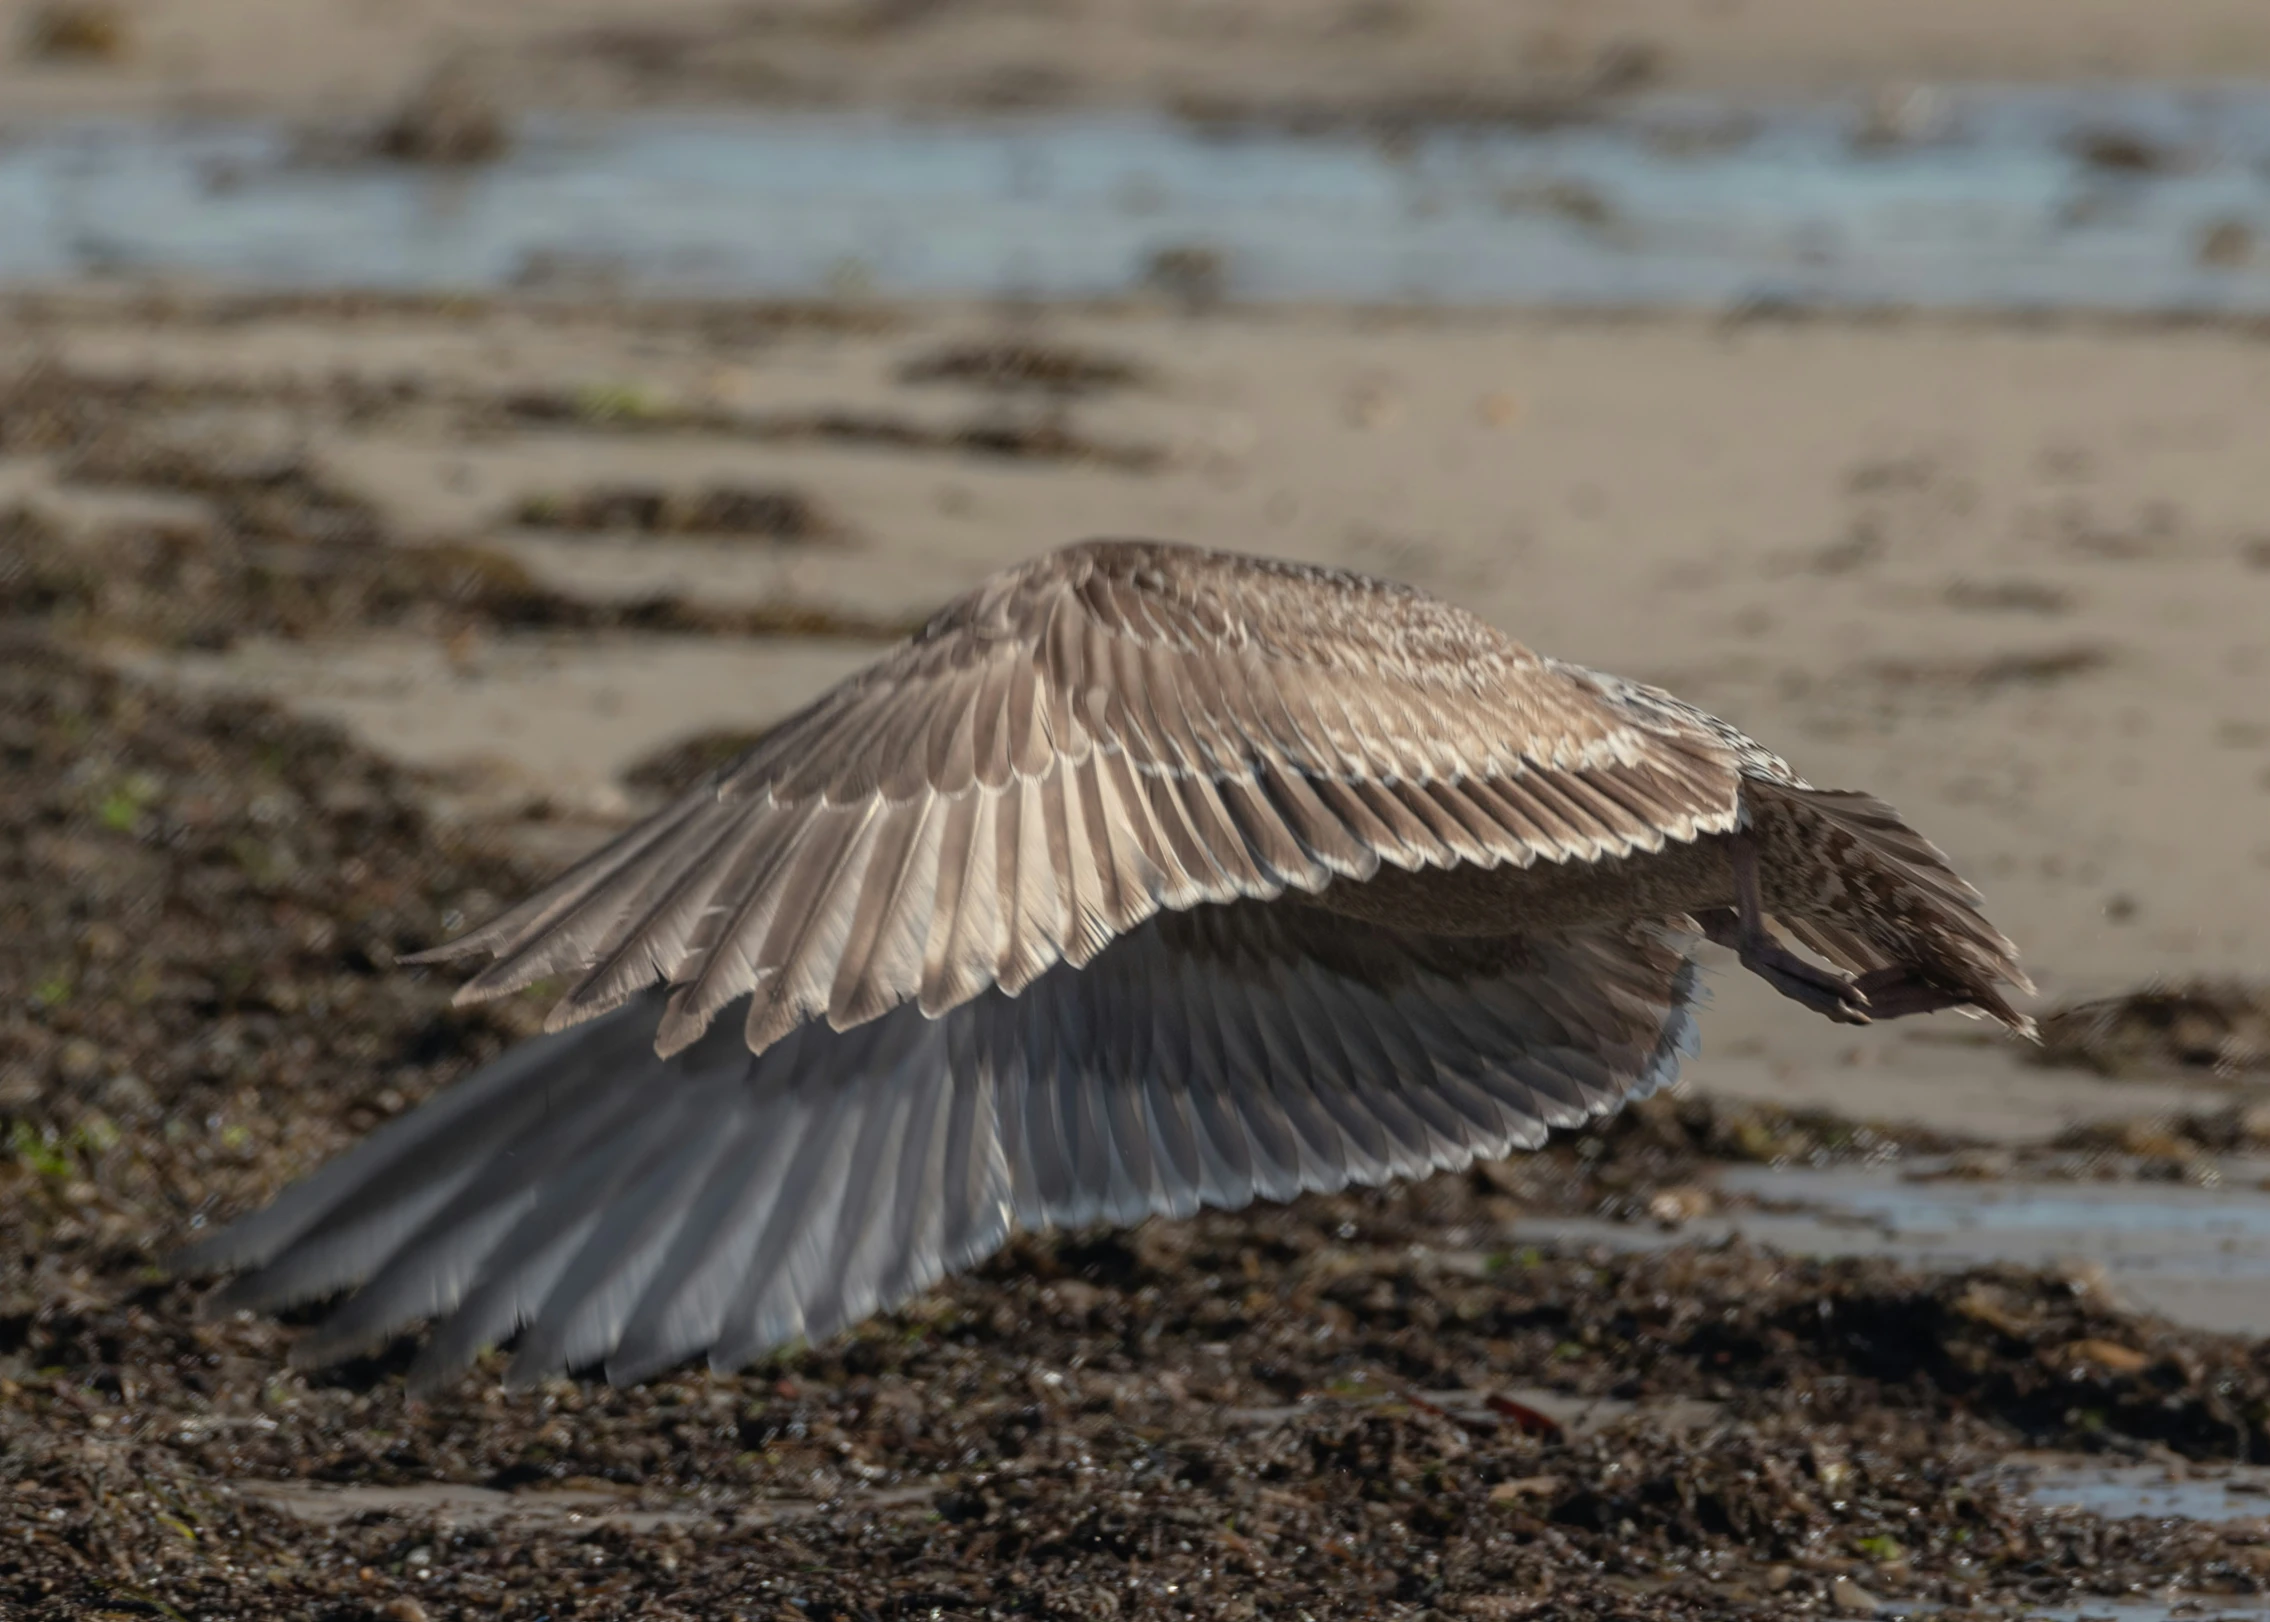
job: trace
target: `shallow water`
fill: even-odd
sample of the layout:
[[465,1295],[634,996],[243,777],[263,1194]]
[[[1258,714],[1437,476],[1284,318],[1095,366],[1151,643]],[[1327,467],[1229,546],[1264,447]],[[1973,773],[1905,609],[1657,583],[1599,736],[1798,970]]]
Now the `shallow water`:
[[2109,1519],[2138,1517],[2228,1523],[2258,1523],[2270,1518],[2270,1471],[2247,1468],[2179,1474],[2155,1465],[2108,1465],[2080,1462],[2050,1466],[2030,1475],[2024,1490],[2030,1499],[2045,1506],[2071,1508]]
[[536,123],[506,161],[461,173],[315,159],[282,128],[114,123],[20,129],[0,144],[0,281],[49,281],[100,273],[173,274],[258,286],[450,289],[550,283],[778,295],[1079,296],[1122,294],[1150,276],[1186,296],[1619,305],[1793,303],[2270,310],[2270,213],[2270,89],[2068,88],[1965,90],[1928,102],[1907,139],[1870,143],[1864,109],[1846,103],[1748,110],[1664,101],[1572,127],[1424,132],[1390,142],[1362,134],[1214,133],[1166,118],[1083,114],[940,123],[831,115],[639,116],[588,124]]
[[2114,1291],[2136,1306],[2200,1328],[2253,1335],[2270,1334],[2270,1195],[2258,1187],[2270,1165],[2231,1161],[2216,1188],[2141,1182],[1918,1181],[1896,1167],[1800,1168],[1732,1167],[1717,1180],[1721,1191],[1769,1202],[1767,1209],[1723,1211],[1670,1230],[1584,1219],[1522,1221],[1517,1231],[1524,1240],[1555,1239],[1630,1248],[1740,1236],[1796,1255],[1885,1257],[1935,1269],[1956,1269],[2001,1262],[2033,1267],[2099,1267]]
[[2216,1596],[2180,1595],[2154,1600],[2090,1600],[2080,1604],[2021,1612],[2027,1622],[2270,1622],[2270,1607],[2252,1600],[2226,1600]]

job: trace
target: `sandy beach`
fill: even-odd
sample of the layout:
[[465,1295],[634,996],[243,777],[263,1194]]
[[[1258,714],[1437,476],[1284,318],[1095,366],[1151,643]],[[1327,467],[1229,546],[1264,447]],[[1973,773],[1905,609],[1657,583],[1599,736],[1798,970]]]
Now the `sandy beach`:
[[[600,109],[660,104],[968,108],[1097,105],[1354,117],[1500,116],[1653,89],[1771,97],[1925,82],[2244,78],[2270,68],[2270,16],[2250,0],[1996,0],[1433,0],[813,0],[737,7],[708,0],[528,0],[480,6],[340,0],[148,0],[132,5],[15,0],[0,9],[0,34],[25,42],[0,69],[0,107],[10,118],[126,111],[284,117],[322,124],[382,116],[445,62],[469,64],[509,105]],[[42,19],[83,12],[98,26],[56,27]]]
[[[569,283],[437,296],[231,288],[109,271],[80,285],[0,288],[0,1208],[0,1616],[224,1618],[1106,1616],[2022,1617],[2266,1613],[2259,1471],[2270,1418],[2270,323],[2241,315],[1832,313],[1790,304],[1613,315],[1225,302],[1164,280],[1112,301],[887,300],[850,281],[806,302],[632,298]],[[410,1341],[326,1372],[287,1365],[311,1312],[211,1319],[160,1260],[196,1226],[245,1210],[538,1027],[538,999],[450,1010],[451,977],[398,962],[514,896],[866,661],[987,571],[1088,535],[1147,535],[1359,568],[1439,592],[1544,652],[1668,686],[1779,747],[1814,782],[1876,791],[1950,852],[2027,955],[2050,1044],[2031,1051],[1951,1014],[1855,1031],[1808,1018],[1714,951],[1701,1049],[1679,1089],[1540,1153],[1395,1189],[1028,1240],[904,1310],[737,1373],[682,1370],[624,1392],[582,1377],[507,1396],[496,1356],[434,1403],[404,1400]],[[2270,12],[2250,1],[1268,0],[381,5],[348,0],[0,5],[0,139],[82,118],[276,120],[360,164],[412,105],[504,134],[522,114],[847,109],[946,117],[1051,107],[1360,127],[1562,127],[1646,96],[1904,109],[1916,83],[2241,82],[2270,73]],[[2155,163],[2115,145],[2076,160],[2082,202],[2146,218]],[[2249,275],[2255,201],[2240,201],[2226,269]]]
[[[395,545],[477,544],[564,592],[607,600],[676,595],[891,625],[914,622],[987,571],[1076,537],[1137,533],[1390,573],[1450,597],[1547,652],[1668,685],[1779,744],[1814,780],[1882,792],[1976,873],[2051,999],[2107,994],[2155,979],[2270,973],[2270,743],[2258,702],[2270,669],[2269,471],[2249,425],[2270,405],[2270,346],[2244,332],[2074,326],[2027,333],[1931,319],[1874,325],[1359,316],[1316,311],[1202,319],[1136,311],[1053,314],[1017,324],[971,309],[881,309],[857,324],[796,322],[720,344],[688,317],[569,307],[328,319],[292,311],[226,320],[90,305],[14,310],[0,345],[90,382],[180,404],[136,421],[138,434],[226,462],[292,455],[371,509]],[[504,635],[453,643],[377,633],[133,656],[144,669],[263,694],[352,726],[397,760],[610,821],[632,807],[619,778],[640,757],[706,730],[761,728],[874,654],[861,638]],[[692,492],[721,483],[789,493],[834,530],[812,540],[567,531],[521,520],[613,488]],[[1072,399],[900,380],[935,355],[1001,344],[1096,361],[1131,380]],[[1704,1068],[1811,1070],[1839,1038],[1730,990]],[[642,402],[647,415],[462,430],[485,401],[611,391]],[[89,525],[151,491],[76,481],[30,461],[7,470],[19,499]],[[964,424],[1036,425],[1114,453],[968,454],[951,437]],[[373,414],[352,397],[408,377],[425,400]],[[1887,1066],[1936,1031],[1866,1043],[1860,1062]],[[858,424],[921,428],[934,448],[879,446]],[[786,438],[763,425],[833,421],[843,434]]]

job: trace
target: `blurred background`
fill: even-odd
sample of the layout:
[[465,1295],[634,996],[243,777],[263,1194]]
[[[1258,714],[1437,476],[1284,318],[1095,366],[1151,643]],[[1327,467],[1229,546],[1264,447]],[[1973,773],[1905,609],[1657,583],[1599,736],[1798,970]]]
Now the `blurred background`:
[[[5,915],[30,921],[0,943],[0,1125],[12,1133],[23,1323],[124,1278],[196,1212],[242,1206],[529,1027],[534,1008],[445,1016],[446,985],[391,966],[686,783],[990,570],[1087,534],[1148,534],[1355,566],[1448,595],[1543,651],[1669,686],[1781,748],[1813,781],[1883,794],[1954,855],[2034,966],[2051,1046],[2029,1058],[1950,1017],[1857,1034],[1798,1017],[1745,976],[1723,975],[1688,1094],[1719,1123],[1617,1192],[1519,1190],[1522,1241],[1642,1248],[1749,1233],[1792,1251],[1959,1267],[2092,1256],[2120,1296],[2203,1330],[2270,1331],[2270,735],[2270,6],[2246,0],[21,0],[0,6],[0,597]],[[1899,1145],[1952,1156],[1928,1184],[1885,1170]],[[0,1313],[1,1395],[32,1364]]]

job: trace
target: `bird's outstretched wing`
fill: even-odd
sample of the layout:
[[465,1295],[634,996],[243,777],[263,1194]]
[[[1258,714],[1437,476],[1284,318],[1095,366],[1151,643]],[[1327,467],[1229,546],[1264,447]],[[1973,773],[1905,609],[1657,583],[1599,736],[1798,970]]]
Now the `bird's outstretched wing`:
[[1416,937],[1282,903],[1241,903],[1157,916],[1106,946],[1084,970],[1059,963],[1013,998],[995,986],[934,1020],[909,1004],[845,1032],[815,1020],[756,1055],[725,1025],[673,1058],[651,1051],[663,997],[652,991],[596,1021],[532,1042],[370,1138],[260,1212],[203,1240],[179,1260],[187,1270],[251,1269],[215,1297],[217,1306],[266,1309],[360,1287],[298,1350],[319,1365],[436,1319],[415,1378],[430,1386],[518,1331],[515,1380],[598,1363],[626,1383],[700,1352],[729,1368],[801,1336],[814,1340],[902,1300],[994,1251],[1014,1229],[1145,1218],[1413,1176],[1542,1143],[1549,1127],[1577,1125],[1668,1079],[1691,1039],[1696,970],[1679,941],[1644,923],[1533,939]]
[[1539,658],[1460,610],[1410,589],[1356,575],[1153,542],[1101,541],[1067,548],[987,581],[894,651],[778,727],[749,753],[514,908],[428,956],[495,955],[460,995],[471,1001],[570,975],[553,1028],[597,1015],[662,982],[673,989],[652,1035],[663,1054],[693,1044],[726,1005],[746,999],[745,1045],[759,1053],[817,1016],[843,1031],[912,1001],[934,1017],[992,988],[1021,992],[1059,962],[1080,965],[1157,913],[1300,891],[1397,867],[1599,860],[1732,829],[1738,816],[1738,764],[1723,738],[1673,712],[1623,705],[1586,674]]

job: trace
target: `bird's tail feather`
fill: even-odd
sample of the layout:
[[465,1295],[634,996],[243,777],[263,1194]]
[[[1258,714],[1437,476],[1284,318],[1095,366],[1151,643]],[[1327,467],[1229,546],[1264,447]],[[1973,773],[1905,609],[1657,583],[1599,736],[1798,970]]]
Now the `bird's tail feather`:
[[1775,920],[1806,946],[1854,974],[1898,964],[1916,969],[1963,993],[1973,1007],[2024,1037],[2034,1035],[2033,1021],[2013,1006],[2006,993],[2033,994],[2015,945],[1985,918],[1980,893],[1957,874],[1946,856],[1881,800],[1867,794],[1778,784],[1750,784],[1754,824],[1770,849],[1768,907]]

